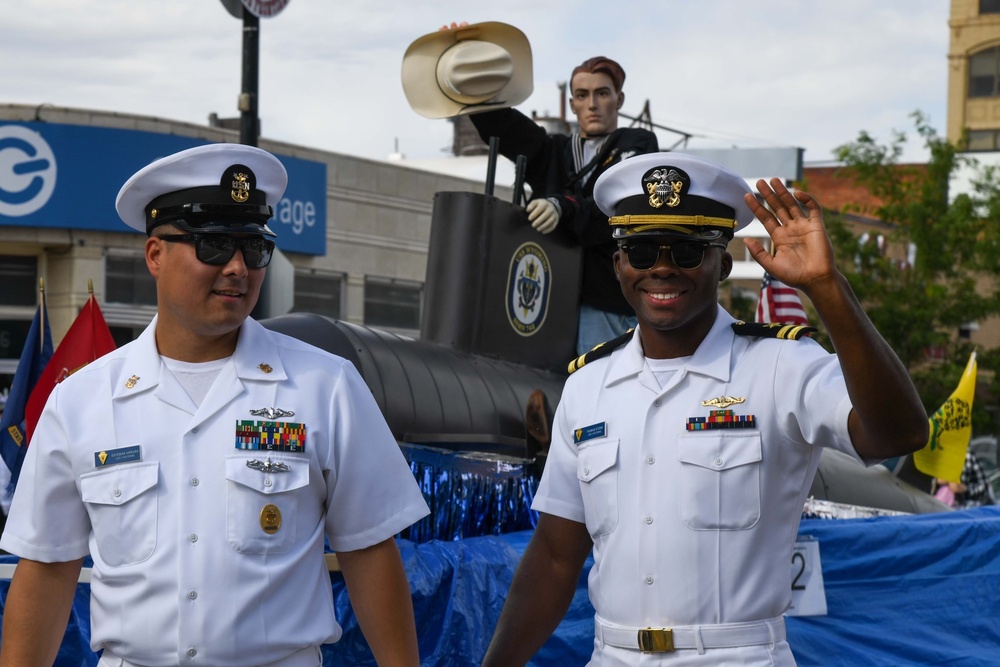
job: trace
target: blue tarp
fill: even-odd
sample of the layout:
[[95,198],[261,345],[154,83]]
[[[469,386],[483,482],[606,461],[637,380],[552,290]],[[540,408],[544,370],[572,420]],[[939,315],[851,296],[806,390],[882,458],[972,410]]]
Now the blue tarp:
[[[801,667],[944,665],[951,667],[975,667],[1000,664],[1000,508],[990,507],[941,514],[842,520],[804,519],[799,533],[819,539],[829,615],[822,617],[788,617],[789,641]],[[470,538],[454,542],[433,541],[423,544],[399,541],[413,594],[423,666],[436,667],[477,665],[489,641],[516,564],[530,536],[530,530],[501,536]],[[568,616],[532,663],[533,667],[584,665],[592,647],[592,610],[586,598],[586,570]],[[331,582],[346,635],[339,644],[323,647],[326,665],[374,665],[350,609],[342,579],[335,573]],[[97,660],[86,647],[89,640],[88,586],[81,584],[57,667],[93,667]],[[0,604],[5,599],[9,582],[0,579]]]

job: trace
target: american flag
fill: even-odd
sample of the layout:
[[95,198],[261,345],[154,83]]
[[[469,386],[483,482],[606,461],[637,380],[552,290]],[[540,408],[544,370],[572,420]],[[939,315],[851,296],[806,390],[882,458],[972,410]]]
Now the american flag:
[[762,323],[769,323],[774,322],[787,324],[810,325],[807,316],[797,291],[771,276],[765,272],[762,282],[756,314],[756,321]]

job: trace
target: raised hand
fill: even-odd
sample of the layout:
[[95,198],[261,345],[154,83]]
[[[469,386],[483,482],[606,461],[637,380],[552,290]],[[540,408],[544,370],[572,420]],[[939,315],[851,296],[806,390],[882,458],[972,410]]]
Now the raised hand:
[[773,248],[772,254],[757,239],[745,238],[744,243],[756,261],[770,274],[788,285],[802,289],[808,293],[810,287],[835,277],[837,273],[832,245],[825,229],[822,210],[818,202],[810,195],[802,191],[790,192],[778,178],[772,178],[769,184],[761,178],[755,185],[770,208],[764,206],[757,198],[750,194],[745,195],[746,203],[771,237]]

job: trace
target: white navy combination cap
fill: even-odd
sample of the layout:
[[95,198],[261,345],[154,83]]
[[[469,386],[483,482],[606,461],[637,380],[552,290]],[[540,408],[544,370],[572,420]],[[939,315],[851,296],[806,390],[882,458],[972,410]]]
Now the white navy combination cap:
[[609,169],[600,176],[594,187],[595,201],[612,225],[614,239],[624,239],[639,236],[675,236],[707,240],[732,239],[737,227],[751,223],[754,216],[742,197],[752,190],[738,174],[718,164],[695,156],[674,152],[661,152],[631,157]]
[[125,225],[148,234],[158,225],[169,224],[186,232],[229,234],[255,234],[272,237],[277,235],[266,225],[287,184],[286,169],[275,156],[259,148],[238,144],[219,143],[191,148],[160,159],[144,167],[127,180],[119,192],[116,201],[116,208]]

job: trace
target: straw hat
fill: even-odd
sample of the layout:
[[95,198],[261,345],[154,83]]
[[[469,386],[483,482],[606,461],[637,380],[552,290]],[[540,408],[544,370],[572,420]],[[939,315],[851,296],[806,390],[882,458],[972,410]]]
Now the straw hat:
[[440,30],[420,37],[408,47],[402,62],[402,81],[404,92],[411,107],[420,115],[430,118],[445,118],[477,112],[514,106],[524,101],[533,92],[531,47],[525,35],[515,27],[500,22],[486,22]]

